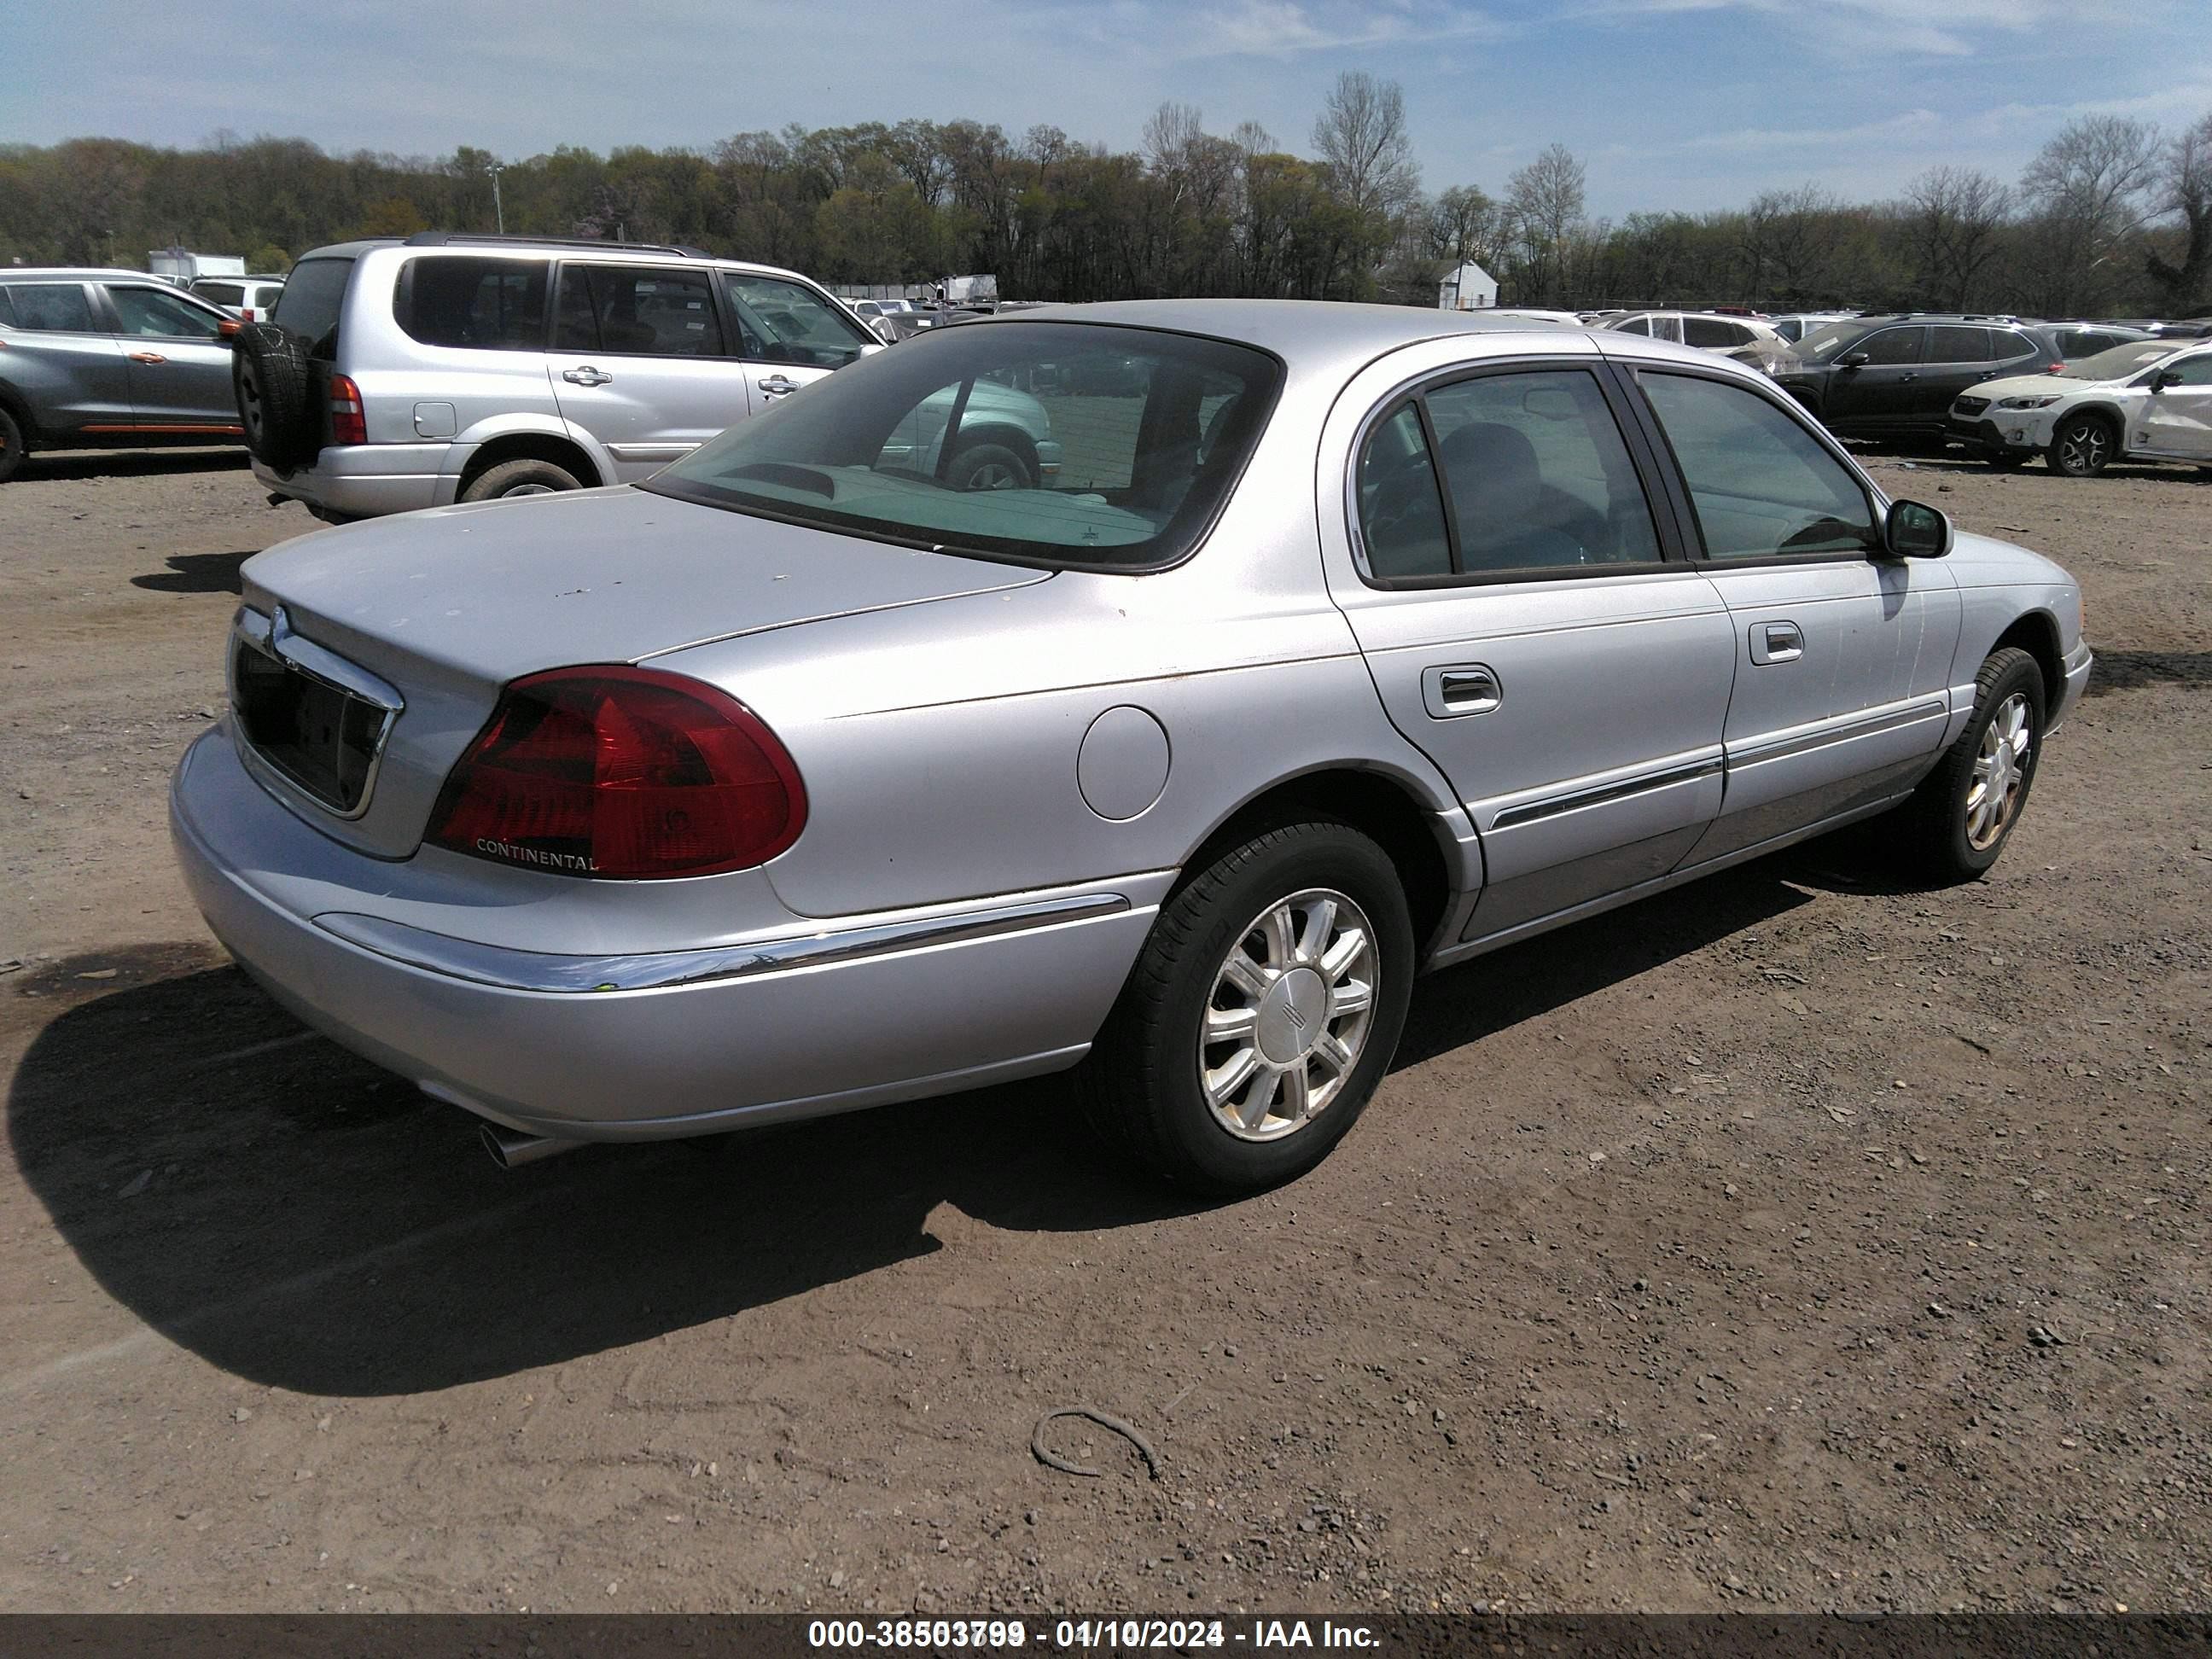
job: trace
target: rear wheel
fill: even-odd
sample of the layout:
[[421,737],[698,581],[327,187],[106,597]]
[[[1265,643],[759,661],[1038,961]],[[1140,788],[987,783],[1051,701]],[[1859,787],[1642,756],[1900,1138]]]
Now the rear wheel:
[[2052,469],[2068,477],[2086,477],[2100,475],[2113,459],[2114,444],[2111,423],[2096,415],[2081,415],[2062,422],[2055,433],[2047,455]]
[[496,465],[483,471],[460,492],[459,501],[471,502],[574,490],[582,487],[580,480],[571,472],[553,463],[541,459],[524,459]]
[[22,428],[4,406],[0,406],[0,482],[6,482],[20,467],[27,451]]
[[1198,1191],[1226,1194],[1261,1190],[1297,1177],[1320,1163],[1346,1133],[1381,1081],[1403,1027],[1413,966],[1413,934],[1403,889],[1389,856],[1370,838],[1338,822],[1304,822],[1277,828],[1226,851],[1175,894],[1164,908],[1085,1068],[1082,1086],[1097,1127],[1159,1174]]

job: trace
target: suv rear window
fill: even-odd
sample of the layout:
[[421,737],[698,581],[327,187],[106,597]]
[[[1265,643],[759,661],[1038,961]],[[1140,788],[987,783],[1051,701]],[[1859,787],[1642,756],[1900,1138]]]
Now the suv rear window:
[[242,284],[204,282],[194,284],[191,291],[201,297],[223,306],[238,307],[244,303],[245,289]]
[[408,261],[396,280],[394,319],[410,337],[424,344],[461,349],[543,351],[545,347],[547,262],[467,257],[423,258]]
[[1048,566],[1116,570],[1157,568],[1188,553],[1225,501],[1271,411],[1284,377],[1278,360],[1244,345],[1184,335],[1088,324],[983,322],[931,333],[810,384],[768,416],[744,422],[652,478],[644,488],[709,506],[914,546]]
[[327,257],[304,260],[289,276],[270,319],[306,340],[311,354],[327,358],[335,352],[340,311],[354,260],[349,257]]

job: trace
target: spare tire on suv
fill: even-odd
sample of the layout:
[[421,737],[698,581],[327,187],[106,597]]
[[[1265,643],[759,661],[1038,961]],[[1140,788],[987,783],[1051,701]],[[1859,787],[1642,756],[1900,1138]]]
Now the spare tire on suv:
[[295,335],[273,322],[246,324],[234,338],[233,389],[248,448],[254,456],[276,470],[289,471],[312,460],[320,449],[320,423],[312,399],[312,368],[306,349]]

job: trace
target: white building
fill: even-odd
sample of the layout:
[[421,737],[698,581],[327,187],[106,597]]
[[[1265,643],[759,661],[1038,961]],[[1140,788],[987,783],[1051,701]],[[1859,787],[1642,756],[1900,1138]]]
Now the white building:
[[1469,261],[1449,272],[1439,283],[1438,308],[1449,310],[1472,310],[1494,307],[1498,302],[1498,283],[1479,265]]

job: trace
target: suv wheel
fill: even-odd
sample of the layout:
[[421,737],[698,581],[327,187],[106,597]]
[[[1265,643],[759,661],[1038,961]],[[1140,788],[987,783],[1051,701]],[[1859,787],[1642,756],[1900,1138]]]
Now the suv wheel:
[[1030,465],[1018,452],[1005,445],[982,442],[957,452],[946,471],[946,484],[953,489],[970,490],[1033,489],[1035,481]]
[[2113,457],[2114,446],[2111,425],[2100,416],[2087,413],[2063,422],[2054,434],[2048,455],[2052,469],[2068,477],[2093,477],[2103,472]]
[[499,464],[485,470],[460,491],[459,501],[471,502],[573,490],[583,487],[574,474],[547,460],[526,459]]
[[1230,1194],[1261,1190],[1297,1177],[1319,1164],[1346,1133],[1380,1083],[1401,1032],[1410,995],[1415,949],[1408,908],[1395,867],[1372,839],[1339,822],[1305,822],[1282,826],[1228,850],[1182,888],[1166,903],[1086,1066],[1081,1084],[1094,1125],[1161,1175],[1200,1192]]
[[22,428],[4,406],[0,406],[0,482],[6,482],[20,467],[27,452]]
[[287,471],[312,461],[320,447],[320,421],[311,405],[312,375],[307,355],[296,338],[277,325],[257,323],[245,325],[234,339],[233,377],[234,398],[250,453],[278,471]]

